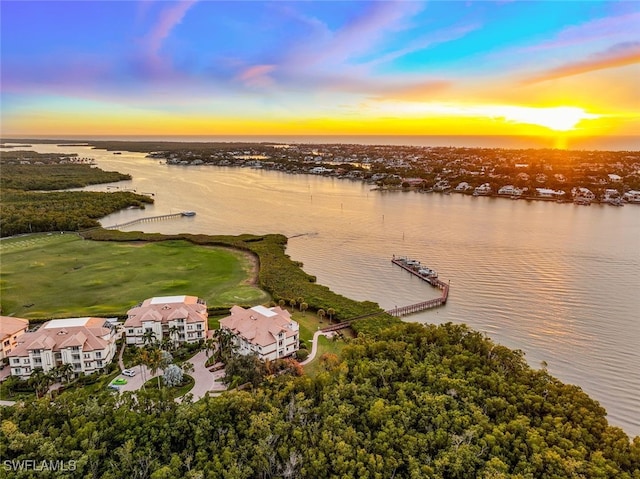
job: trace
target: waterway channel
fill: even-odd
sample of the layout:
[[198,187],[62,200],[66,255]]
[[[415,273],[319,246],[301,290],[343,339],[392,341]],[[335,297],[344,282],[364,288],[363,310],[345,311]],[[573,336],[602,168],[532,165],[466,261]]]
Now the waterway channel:
[[640,205],[627,205],[621,209],[606,205],[585,206],[451,195],[371,191],[372,186],[360,182],[243,168],[165,165],[142,154],[124,152],[120,155],[84,147],[58,147],[54,145],[33,145],[37,151],[75,152],[95,158],[100,168],[132,174],[133,181],[87,188],[102,191],[116,187],[154,194],[155,204],[145,210],[126,210],[102,219],[105,227],[141,217],[195,210],[197,216],[135,225],[129,229],[166,233],[194,232],[208,234],[281,233],[290,237],[287,253],[304,264],[304,269],[335,291],[355,299],[376,301],[386,309],[437,297],[441,292],[390,263],[393,254],[411,256],[438,271],[441,280],[450,281],[451,289],[446,306],[404,318],[423,323],[464,322],[502,344],[524,351],[531,366],[537,369],[544,360],[550,372],[562,380],[580,386],[607,409],[609,421],[632,436],[640,434]]

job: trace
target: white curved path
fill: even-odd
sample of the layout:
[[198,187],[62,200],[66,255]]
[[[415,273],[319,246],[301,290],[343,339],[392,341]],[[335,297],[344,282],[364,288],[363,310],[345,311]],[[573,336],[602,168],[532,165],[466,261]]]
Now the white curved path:
[[299,364],[303,366],[309,363],[314,360],[318,349],[317,344],[319,336],[324,336],[331,339],[336,332],[324,332],[318,329],[314,334],[312,341],[312,349],[309,355],[305,360]]

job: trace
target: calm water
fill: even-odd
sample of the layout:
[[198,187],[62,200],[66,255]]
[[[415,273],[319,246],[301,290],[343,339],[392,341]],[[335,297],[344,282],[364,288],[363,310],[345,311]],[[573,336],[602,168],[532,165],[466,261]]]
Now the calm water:
[[[290,237],[288,254],[304,263],[304,269],[337,292],[359,300],[374,300],[387,309],[439,296],[439,292],[391,264],[392,254],[412,256],[440,272],[440,278],[452,282],[449,303],[444,307],[408,317],[412,321],[439,323],[449,321],[466,323],[506,346],[523,350],[530,364],[537,369],[546,360],[550,372],[564,381],[578,385],[607,408],[610,423],[622,427],[629,435],[640,435],[640,219],[640,205],[579,207],[574,205],[434,194],[374,192],[363,183],[305,175],[294,175],[260,170],[213,167],[186,167],[162,165],[139,154],[117,154],[80,147],[64,147],[65,151],[96,158],[99,167],[131,174],[134,180],[118,186],[155,194],[156,204],[143,211],[133,210],[117,213],[102,220],[106,226],[145,216],[196,210],[196,217],[135,225],[134,229],[150,232],[225,234],[280,232]],[[37,145],[37,151],[61,151],[57,146]],[[106,190],[105,184],[90,189]]]

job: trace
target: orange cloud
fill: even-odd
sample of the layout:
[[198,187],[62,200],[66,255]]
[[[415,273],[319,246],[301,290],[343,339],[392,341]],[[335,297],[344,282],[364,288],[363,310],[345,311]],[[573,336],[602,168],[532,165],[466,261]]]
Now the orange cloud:
[[636,43],[619,45],[603,53],[582,61],[570,63],[559,67],[548,70],[525,80],[523,83],[528,84],[542,82],[565,77],[586,73],[593,71],[620,67],[636,63],[640,63],[640,44]]

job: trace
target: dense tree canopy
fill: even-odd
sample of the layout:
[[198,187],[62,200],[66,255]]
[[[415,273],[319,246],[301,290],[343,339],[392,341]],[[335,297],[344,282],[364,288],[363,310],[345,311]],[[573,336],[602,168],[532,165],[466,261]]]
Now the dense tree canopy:
[[65,164],[19,165],[6,164],[2,162],[2,174],[0,178],[0,189],[14,189],[30,191],[37,190],[55,190],[84,187],[88,185],[114,182],[131,179],[130,175],[107,171],[84,164]]
[[[74,231],[99,226],[97,219],[127,207],[144,207],[144,204],[153,203],[153,199],[146,196],[124,191],[111,193],[99,192],[51,191],[130,179],[130,175],[113,172],[108,172],[81,162],[88,159],[79,159],[74,156],[43,154],[26,151],[3,152],[0,162],[2,173],[0,177],[0,206],[2,210],[0,221],[0,233],[2,237],[34,232],[61,231]],[[46,194],[40,190],[50,191]]]
[[[608,426],[602,408],[577,387],[564,385],[543,371],[530,370],[519,353],[494,344],[478,333],[458,325],[428,326],[401,323],[373,336],[359,338],[346,348],[342,361],[325,361],[324,371],[316,377],[275,376],[251,391],[233,392],[194,403],[178,404],[162,396],[162,391],[148,391],[134,396],[105,394],[89,397],[83,391],[61,394],[53,403],[45,398],[26,405],[0,409],[2,458],[47,460],[52,458],[77,461],[77,471],[67,473],[67,477],[232,478],[393,478],[565,478],[640,478],[640,437],[632,441],[618,428]],[[37,477],[65,477],[61,474],[42,474]],[[14,477],[28,477],[27,473],[16,473]]]
[[45,193],[3,189],[0,204],[2,211],[2,215],[0,219],[0,231],[2,236],[10,236],[23,233],[55,231],[74,231],[99,226],[98,219],[117,211],[131,206],[142,207],[153,200],[145,196],[127,192],[104,193],[100,192],[51,192]]

